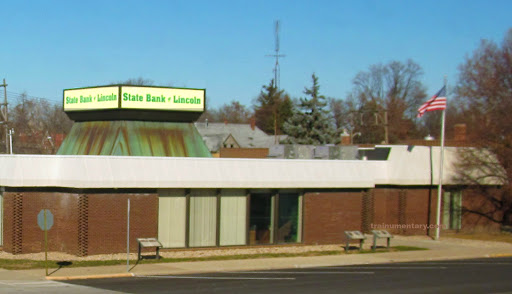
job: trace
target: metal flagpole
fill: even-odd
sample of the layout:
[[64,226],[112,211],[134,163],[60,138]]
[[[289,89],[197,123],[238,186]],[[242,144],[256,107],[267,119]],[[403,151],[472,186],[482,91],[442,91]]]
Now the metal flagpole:
[[[440,236],[440,227],[441,209],[442,187],[443,170],[444,156],[444,148],[445,126],[445,109],[442,110],[441,133],[441,148],[439,174],[438,196],[437,199],[437,214],[435,236],[435,240],[439,240]],[[444,84],[446,97],[447,90],[446,87],[447,82],[445,76]]]

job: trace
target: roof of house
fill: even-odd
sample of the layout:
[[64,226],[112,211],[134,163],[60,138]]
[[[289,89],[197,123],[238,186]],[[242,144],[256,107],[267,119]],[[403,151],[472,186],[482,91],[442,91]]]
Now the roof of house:
[[[275,137],[267,134],[257,127],[250,124],[215,123],[197,122],[194,124],[203,138],[208,148],[212,152],[218,152],[223,145],[227,138],[231,135],[235,141],[239,144],[240,148],[268,148],[273,145],[275,145]],[[278,141],[285,138],[282,136],[278,136]]]

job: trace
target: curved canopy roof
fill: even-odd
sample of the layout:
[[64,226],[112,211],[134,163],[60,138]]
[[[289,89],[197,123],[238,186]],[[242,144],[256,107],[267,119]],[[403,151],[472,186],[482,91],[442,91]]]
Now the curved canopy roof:
[[212,157],[202,138],[192,123],[160,122],[138,121],[87,121],[85,122],[75,122],[70,132],[66,137],[58,151],[58,155],[109,155],[132,156],[159,156],[182,157]]

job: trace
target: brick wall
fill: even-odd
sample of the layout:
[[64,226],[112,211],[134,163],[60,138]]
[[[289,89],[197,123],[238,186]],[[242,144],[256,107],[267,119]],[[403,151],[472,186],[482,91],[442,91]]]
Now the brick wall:
[[[431,192],[427,189],[423,188],[409,188],[406,190],[407,194],[406,217],[406,223],[415,224],[435,224],[436,220],[437,190],[432,188]],[[422,229],[406,229],[403,234],[413,235],[426,234],[428,233],[434,237],[435,229],[426,230]],[[429,192],[431,194],[430,201],[430,216],[428,211],[429,203]]]
[[[48,233],[49,251],[59,251],[79,255],[126,252],[126,221],[127,199],[131,200],[130,245],[132,253],[137,250],[136,238],[147,237],[158,237],[158,194],[124,193],[78,193],[32,192],[4,192],[4,238],[4,251],[18,254],[44,251],[43,233],[37,224],[37,214],[44,208],[50,209],[54,216],[54,225]],[[435,224],[437,190],[425,188],[378,187],[367,192],[363,190],[350,190],[339,192],[304,193],[304,231],[303,238],[305,244],[332,244],[345,242],[344,230],[368,230],[368,224],[378,225],[387,224]],[[498,230],[499,226],[474,215],[463,215],[462,224],[463,230],[481,228]],[[426,231],[421,228],[387,229],[394,234],[434,234],[435,230]],[[481,196],[473,196],[467,191],[463,191],[463,205],[481,206]]]
[[[145,237],[157,237],[158,207],[158,196],[154,194],[88,194],[37,192],[4,192],[4,242],[3,247],[5,251],[17,254],[40,252],[44,251],[44,237],[43,232],[37,224],[37,214],[44,208],[49,209],[54,216],[54,225],[48,232],[48,250],[64,252],[79,255],[88,255],[104,253],[126,252],[126,215],[127,201],[129,197],[131,202],[130,245],[131,251],[135,252],[137,248],[136,238]],[[83,197],[87,197],[86,209],[83,209]],[[79,208],[80,197],[82,197],[82,209]]]
[[[48,232],[48,251],[57,251],[75,254],[77,249],[77,215],[75,210],[77,199],[77,194],[42,192],[28,192],[18,193],[6,192],[4,195],[4,250],[8,252],[19,253],[31,253],[44,251],[44,234],[37,224],[37,215],[43,209],[49,209],[52,213],[54,217],[54,223],[52,228]],[[15,210],[15,201],[16,197],[21,197],[22,201],[22,207]]]
[[11,253],[16,251],[13,244],[14,234],[13,230],[15,229],[14,210],[14,201],[15,193],[4,192],[3,197],[3,250],[7,252],[11,252]]
[[88,194],[89,215],[88,226],[88,255],[117,252],[126,252],[127,212],[127,199],[130,198],[130,251],[136,252],[138,247],[136,240],[137,238],[152,237],[157,237],[158,229],[158,194]]
[[267,158],[269,153],[269,149],[267,148],[221,148],[220,151],[220,157],[223,158]]
[[[381,188],[373,190],[374,200],[374,225],[391,224],[396,224],[399,222],[398,207],[399,209],[398,195],[398,191],[395,189],[388,189]],[[396,230],[389,229],[388,231],[391,233],[396,233]]]
[[[384,187],[370,190],[368,192],[362,191],[333,192],[329,193],[306,193],[304,208],[304,244],[332,244],[345,242],[345,236],[343,232],[350,230],[371,231],[370,223],[376,226],[386,224],[390,225],[405,224],[427,225],[435,223],[435,197],[430,197],[430,221],[429,217],[429,188],[414,188],[410,187],[406,189]],[[423,228],[390,229],[388,231],[393,234],[420,235],[425,235],[429,232]],[[436,190],[432,190],[432,195],[436,196]],[[432,235],[435,230],[431,230]]]
[[[462,214],[462,226],[461,230],[468,232],[491,231],[500,231],[501,227],[500,224],[491,221],[487,218],[473,213],[466,212]],[[489,203],[481,194],[477,189],[474,190],[468,189],[462,192],[462,207],[470,210],[483,211],[492,211],[495,209]],[[494,215],[497,219],[502,215],[498,212]],[[492,193],[492,189],[488,189],[487,193]]]
[[[437,196],[437,190],[430,191],[426,188],[419,188],[409,187],[406,189],[385,187],[387,188],[377,188],[373,190],[375,207],[374,224],[379,228],[388,230],[391,234],[419,235],[426,234],[433,234],[434,230],[426,230],[422,228],[391,228],[381,227],[384,225],[427,225],[435,223],[435,200]],[[429,200],[429,193],[432,195]],[[429,209],[429,201],[430,199],[430,212]]]
[[363,191],[349,191],[347,192],[317,193],[305,193],[304,198],[304,243],[309,244],[326,244],[341,243],[345,241],[344,230],[361,230],[362,218],[361,219]]

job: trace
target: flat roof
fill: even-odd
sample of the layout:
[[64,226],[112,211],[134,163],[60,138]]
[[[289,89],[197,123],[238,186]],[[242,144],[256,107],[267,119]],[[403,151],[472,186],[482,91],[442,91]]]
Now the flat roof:
[[212,158],[148,157],[107,156],[66,156],[44,155],[0,155],[0,186],[15,187],[59,187],[82,188],[369,188],[374,186],[375,181],[371,174],[372,167],[370,162],[322,160],[239,159]]
[[[421,186],[437,185],[439,176],[440,148],[424,146],[377,146],[391,149],[387,160],[324,160],[217,158],[171,157],[125,156],[53,155],[0,155],[0,186],[11,187],[57,187],[80,188],[322,188],[372,188],[378,185]],[[447,185],[457,185],[456,175],[457,147],[446,147],[443,174],[443,183]]]

